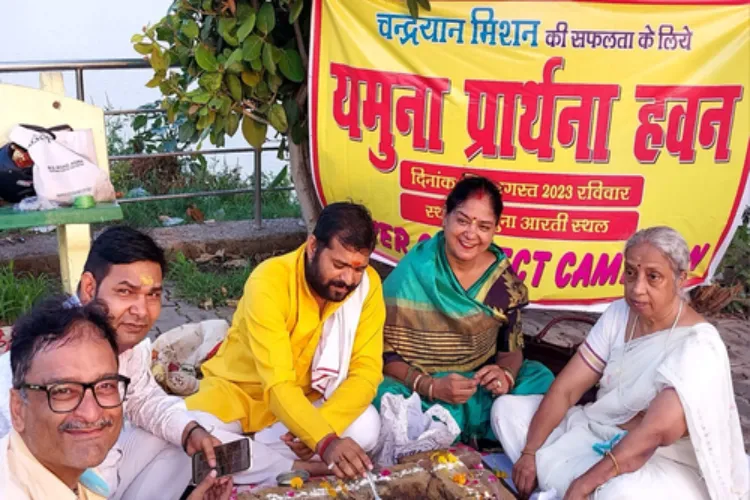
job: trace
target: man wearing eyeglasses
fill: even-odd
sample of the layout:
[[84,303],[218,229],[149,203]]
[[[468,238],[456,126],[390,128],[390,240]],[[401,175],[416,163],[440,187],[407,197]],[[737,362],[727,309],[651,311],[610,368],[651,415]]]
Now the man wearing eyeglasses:
[[11,354],[13,388],[10,395],[10,405],[13,430],[0,441],[0,496],[7,500],[31,499],[46,500],[100,499],[108,496],[108,484],[91,469],[101,463],[117,440],[121,430],[123,413],[122,406],[129,379],[118,374],[116,335],[105,315],[93,305],[82,307],[67,307],[61,298],[52,298],[42,303],[15,324]]
[[[213,446],[221,443],[194,420],[180,398],[168,395],[158,386],[150,372],[151,348],[148,340],[144,340],[161,313],[162,281],[167,269],[163,252],[150,237],[134,229],[119,225],[106,230],[93,242],[80,283],[77,297],[71,297],[70,304],[88,303],[97,300],[106,306],[110,325],[116,330],[120,373],[131,378],[124,410],[127,422],[119,439],[99,468],[110,489],[110,500],[176,500],[181,497],[191,478],[190,456],[199,451],[204,451],[210,464],[214,463]],[[0,437],[7,431],[3,426],[8,411],[7,390],[10,385],[10,364],[5,356],[0,357]]]

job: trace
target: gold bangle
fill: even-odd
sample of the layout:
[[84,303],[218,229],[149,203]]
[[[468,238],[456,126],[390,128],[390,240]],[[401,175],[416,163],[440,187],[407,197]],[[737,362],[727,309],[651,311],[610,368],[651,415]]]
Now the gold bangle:
[[614,455],[611,451],[607,451],[604,455],[610,458],[615,468],[615,477],[619,476],[620,474],[620,468],[617,460]]
[[413,392],[417,392],[418,394],[417,388],[419,380],[423,377],[423,374],[418,374],[414,380],[412,384],[412,388]]
[[510,370],[511,369],[505,368],[507,367],[499,366],[508,378],[510,382],[510,389],[512,389],[515,385],[515,378]]
[[530,456],[535,457],[536,453],[534,450],[534,452],[524,449],[523,451],[522,449],[521,456],[526,455]]

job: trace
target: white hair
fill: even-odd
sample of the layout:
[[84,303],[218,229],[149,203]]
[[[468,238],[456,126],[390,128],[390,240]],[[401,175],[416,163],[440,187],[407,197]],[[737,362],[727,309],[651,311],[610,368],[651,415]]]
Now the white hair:
[[[625,245],[624,254],[626,255],[633,248],[642,244],[649,244],[658,250],[668,261],[673,271],[676,283],[684,273],[689,272],[690,260],[690,252],[686,241],[682,235],[671,227],[665,226],[656,226],[650,228],[642,229],[629,238]],[[684,299],[687,295],[685,291],[681,293]]]

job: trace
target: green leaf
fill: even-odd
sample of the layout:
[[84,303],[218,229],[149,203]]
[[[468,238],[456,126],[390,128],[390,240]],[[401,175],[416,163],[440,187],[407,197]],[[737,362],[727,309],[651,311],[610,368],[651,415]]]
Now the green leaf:
[[131,43],[139,43],[143,41],[144,37],[142,34],[134,34],[131,38]]
[[297,20],[302,12],[304,5],[303,0],[294,0],[290,11],[289,20],[289,24],[294,24]]
[[270,89],[274,92],[278,92],[279,89],[284,82],[283,78],[279,75],[270,73],[266,73],[266,80],[268,84]]
[[169,66],[169,61],[168,57],[158,46],[154,45],[151,52],[150,63],[153,68],[158,71],[162,70],[165,71]]
[[133,130],[138,130],[146,126],[147,122],[148,119],[146,115],[137,115],[134,119],[132,124]]
[[198,24],[192,19],[187,19],[182,23],[181,33],[183,34],[191,40],[195,39],[199,36],[200,32]]
[[241,62],[243,58],[243,53],[241,48],[236,48],[231,54],[225,63],[225,67],[227,67],[231,66],[236,63]]
[[297,103],[295,99],[289,98],[284,100],[283,104],[287,117],[288,123],[293,126],[299,121],[300,113],[300,108]]
[[256,58],[251,61],[251,67],[254,71],[259,72],[263,69],[263,64],[261,60],[261,58]]
[[192,102],[200,104],[204,104],[208,103],[212,96],[209,92],[198,90],[197,92],[193,92],[188,95]]
[[189,141],[195,132],[195,127],[192,121],[187,120],[179,127],[178,138],[180,142],[185,142]]
[[246,61],[252,61],[258,59],[261,54],[261,52],[263,45],[263,40],[259,36],[255,35],[251,35],[244,41],[242,49],[243,51],[243,59]]
[[163,81],[166,75],[167,74],[163,71],[157,71],[152,79],[147,82],[145,86],[148,88],[155,88],[159,86]]
[[271,107],[268,116],[269,121],[272,126],[278,131],[285,134],[288,129],[288,123],[286,114],[283,106],[275,102]]
[[222,101],[221,97],[217,96],[215,96],[209,101],[208,106],[211,110],[215,110],[219,109],[222,105]]
[[242,123],[242,133],[247,142],[252,146],[256,148],[261,148],[266,139],[267,130],[267,126],[265,123],[261,123],[248,116],[244,116]]
[[215,56],[211,50],[205,45],[201,44],[196,48],[195,55],[196,60],[198,64],[203,70],[211,72],[216,72],[218,69],[218,64]]
[[272,95],[266,82],[261,80],[254,88],[254,92],[256,97],[262,100],[268,99]]
[[143,55],[148,55],[151,53],[153,45],[152,43],[136,43],[134,46],[134,50],[140,54]]
[[244,20],[240,26],[237,31],[237,37],[240,42],[244,41],[254,28],[256,23],[256,15],[254,11],[250,11],[250,12]]
[[249,71],[243,71],[241,75],[242,82],[243,82],[247,85],[252,87],[256,85],[260,82],[261,74]]
[[230,113],[227,118],[226,131],[229,136],[234,136],[239,127],[240,120],[240,116],[236,113]]
[[221,86],[222,79],[222,75],[219,73],[204,73],[199,80],[199,85],[203,88],[212,93],[218,91]]
[[210,11],[212,9],[213,5],[213,0],[203,0],[202,5],[202,9],[206,11]]
[[413,18],[418,18],[418,7],[417,0],[407,0],[407,4],[410,14]]
[[242,100],[242,86],[240,80],[236,75],[232,74],[227,74],[225,78],[226,83],[232,97],[236,101]]
[[263,48],[262,55],[262,61],[263,65],[268,71],[272,73],[276,73],[276,63],[274,62],[272,45],[266,43]]
[[430,0],[417,0],[420,7],[426,10],[427,11],[431,11],[431,9]]
[[256,15],[256,11],[252,6],[247,3],[242,2],[237,5],[235,14],[241,25],[251,13],[254,17]]
[[272,3],[266,2],[261,7],[258,14],[257,19],[257,27],[262,33],[267,34],[271,32],[274,28],[276,24],[276,18],[274,8]]
[[239,42],[238,38],[234,35],[232,33],[233,28],[235,27],[237,22],[236,18],[225,18],[223,17],[219,19],[218,26],[217,30],[222,37],[229,45],[234,46],[238,46]]
[[305,72],[300,54],[294,49],[285,49],[283,52],[278,64],[282,74],[288,79],[294,82],[299,83],[303,82],[305,78]]

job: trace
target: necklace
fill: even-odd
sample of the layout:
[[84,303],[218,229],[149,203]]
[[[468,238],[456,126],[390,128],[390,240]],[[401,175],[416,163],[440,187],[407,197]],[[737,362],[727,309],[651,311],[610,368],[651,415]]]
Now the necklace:
[[[626,357],[633,348],[630,348],[630,344],[634,336],[636,327],[639,323],[637,315],[629,333],[624,340],[623,351],[620,362],[620,366],[618,370],[618,394],[623,405],[627,410],[638,413],[645,408],[632,408],[627,404],[626,400],[623,396],[623,388],[622,377],[623,367],[627,366],[626,361]],[[684,302],[680,300],[678,311],[668,334],[666,338],[664,351],[666,351],[670,338],[677,325],[683,311]]]

